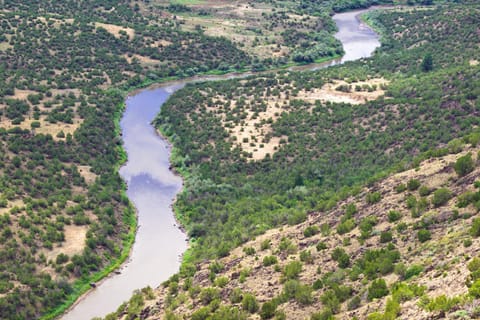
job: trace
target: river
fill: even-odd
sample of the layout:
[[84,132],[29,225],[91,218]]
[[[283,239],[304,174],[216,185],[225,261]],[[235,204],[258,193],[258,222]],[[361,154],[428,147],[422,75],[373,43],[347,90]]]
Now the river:
[[[224,76],[194,78],[152,89],[147,89],[127,98],[125,112],[120,123],[124,147],[128,155],[128,161],[120,170],[121,175],[128,185],[127,195],[136,207],[138,216],[138,229],[130,257],[119,270],[120,274],[114,274],[100,282],[97,286],[79,300],[62,318],[66,320],[82,320],[101,317],[116,310],[121,303],[128,300],[134,290],[148,286],[155,287],[178,271],[181,261],[181,256],[187,247],[186,235],[179,230],[171,207],[175,196],[182,188],[182,179],[169,170],[170,145],[158,135],[151,124],[163,104],[169,96],[188,82],[202,80],[231,78],[232,74]],[[335,15],[333,18],[339,30],[335,37],[341,41],[346,52],[344,56],[340,59],[321,64],[292,68],[294,70],[313,70],[370,56],[380,44],[378,35],[360,21],[358,15],[367,10],[360,10]]]

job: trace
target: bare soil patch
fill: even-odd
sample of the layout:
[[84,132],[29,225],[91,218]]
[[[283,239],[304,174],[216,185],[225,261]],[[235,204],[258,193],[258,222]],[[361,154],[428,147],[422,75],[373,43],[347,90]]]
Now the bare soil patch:
[[101,27],[103,28],[113,35],[119,39],[121,35],[121,31],[125,32],[129,38],[129,39],[133,39],[135,35],[135,33],[134,29],[126,27],[110,24],[96,22],[95,25],[97,27]]
[[[322,88],[316,88],[309,91],[301,90],[298,96],[301,99],[312,102],[319,100],[324,102],[345,103],[356,105],[362,104],[368,101],[374,100],[383,95],[385,92],[382,88],[382,86],[387,85],[388,81],[382,78],[377,78],[368,80],[349,83],[343,80],[335,80],[330,83],[325,84]],[[351,88],[349,92],[345,92],[338,89],[343,86]],[[357,86],[361,88],[361,92],[356,90]],[[371,89],[366,89],[368,87]]]

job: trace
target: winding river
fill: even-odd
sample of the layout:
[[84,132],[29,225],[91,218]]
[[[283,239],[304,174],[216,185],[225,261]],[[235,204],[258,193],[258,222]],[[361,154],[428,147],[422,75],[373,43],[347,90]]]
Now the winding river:
[[[187,248],[186,235],[180,231],[175,221],[172,206],[175,195],[179,192],[182,186],[182,179],[169,170],[170,145],[156,133],[151,123],[160,110],[162,104],[168,99],[170,95],[190,81],[231,78],[232,75],[194,78],[152,89],[146,89],[126,99],[126,109],[120,124],[121,125],[124,147],[128,155],[128,162],[119,170],[128,187],[127,194],[136,207],[138,216],[138,229],[130,257],[117,273],[105,279],[74,305],[62,318],[66,320],[81,320],[104,316],[116,310],[121,303],[129,299],[135,289],[148,286],[155,287],[178,271],[182,254]],[[290,68],[296,70],[313,70],[370,56],[379,45],[378,35],[361,22],[358,17],[364,10],[337,14],[333,18],[339,30],[335,37],[342,42],[346,54],[340,59],[321,64]],[[249,73],[233,76],[234,77],[245,76]]]

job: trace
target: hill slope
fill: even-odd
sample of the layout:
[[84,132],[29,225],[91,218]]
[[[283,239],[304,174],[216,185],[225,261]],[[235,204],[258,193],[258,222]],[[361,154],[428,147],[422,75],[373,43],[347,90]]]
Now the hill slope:
[[[401,319],[428,319],[443,315],[461,314],[466,318],[476,318],[479,312],[474,297],[478,297],[478,281],[472,286],[472,279],[478,278],[480,240],[478,210],[480,195],[478,178],[480,174],[477,157],[479,149],[470,147],[459,153],[428,159],[415,168],[391,176],[338,203],[334,208],[326,213],[312,212],[304,223],[271,230],[234,250],[227,256],[218,260],[199,262],[193,270],[185,268],[153,293],[147,289],[135,296],[125,312],[118,313],[120,318],[129,319],[128,313],[134,314],[141,295],[145,300],[140,319],[181,319],[185,318],[204,319],[209,315],[216,319],[250,318],[281,318],[283,313],[287,319],[327,319],[330,311],[341,319],[346,318],[392,319],[396,316]],[[472,171],[460,176],[456,172],[462,161],[472,165]],[[376,311],[384,314],[371,314]]]

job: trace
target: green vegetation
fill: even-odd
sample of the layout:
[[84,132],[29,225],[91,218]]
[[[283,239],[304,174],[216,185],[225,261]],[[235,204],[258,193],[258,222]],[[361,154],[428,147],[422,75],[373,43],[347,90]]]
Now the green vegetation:
[[[217,256],[220,248],[229,250],[272,227],[286,223],[293,224],[304,220],[306,211],[327,211],[334,203],[348,194],[349,188],[368,181],[397,166],[403,167],[418,154],[469,132],[478,121],[476,113],[478,78],[478,68],[471,68],[468,62],[476,51],[473,27],[478,20],[471,7],[452,6],[428,10],[408,12],[390,12],[376,17],[394,36],[384,35],[385,43],[376,56],[363,62],[353,62],[343,66],[307,73],[282,72],[239,80],[192,84],[174,94],[163,107],[156,124],[175,146],[176,156],[173,164],[179,172],[189,172],[184,192],[178,196],[177,207],[182,222],[186,227],[190,236],[197,239],[192,259]],[[352,108],[349,104],[303,100],[301,95],[334,79],[360,80],[382,76],[391,81],[386,90],[387,99],[378,99]],[[264,130],[272,130],[263,137],[257,137],[257,146],[274,138],[283,139],[275,153],[266,155],[264,159],[253,161],[250,153],[240,148],[230,130],[265,110],[269,99],[277,102],[283,111],[269,121],[265,120]],[[429,73],[419,73],[419,62],[427,52],[431,53],[437,67]],[[339,234],[347,233],[359,223],[347,215],[342,224],[336,228]],[[440,206],[448,201],[449,193],[438,189],[432,200],[433,205]],[[427,199],[416,200],[414,215],[422,214],[428,207]],[[370,203],[381,200],[381,195],[375,190],[365,196]],[[458,24],[443,18],[446,11],[466,22]],[[439,30],[435,40],[421,29],[434,27]],[[280,91],[291,98],[285,100],[279,99]],[[446,147],[435,153],[450,152]]]

